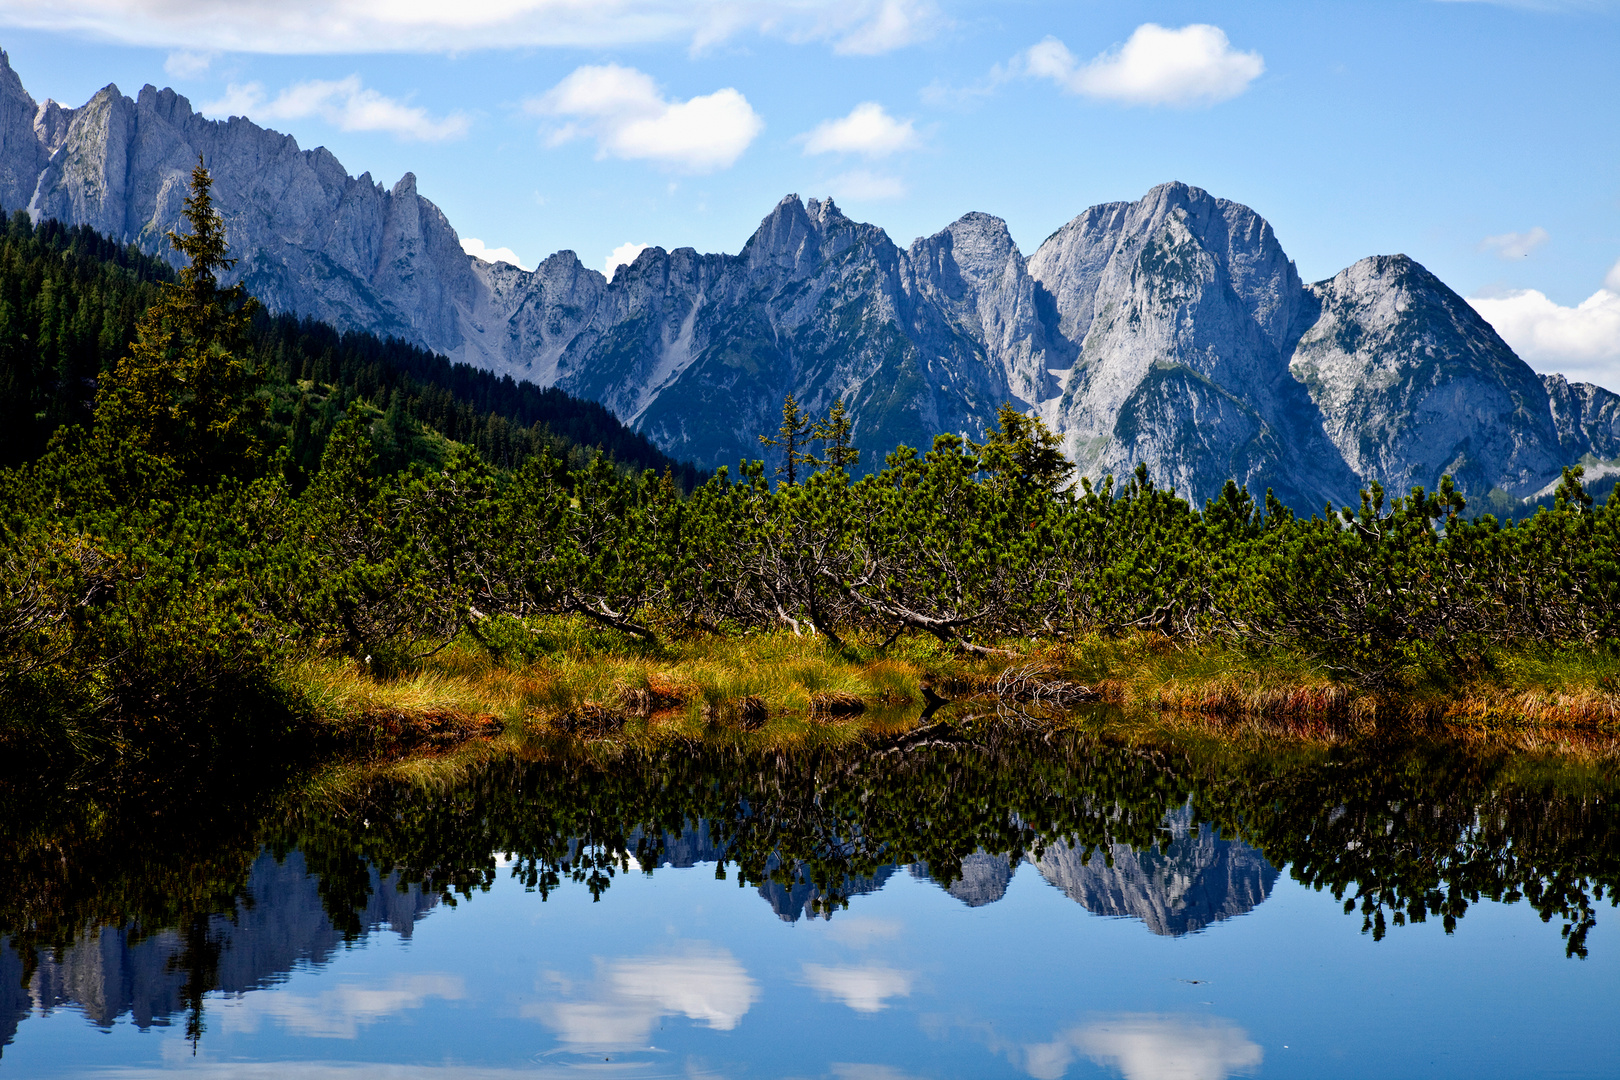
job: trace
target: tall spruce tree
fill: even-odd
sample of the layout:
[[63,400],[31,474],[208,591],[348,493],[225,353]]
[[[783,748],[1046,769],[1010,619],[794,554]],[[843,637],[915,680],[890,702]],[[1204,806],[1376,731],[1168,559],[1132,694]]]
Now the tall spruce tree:
[[776,472],[789,486],[797,484],[801,467],[807,467],[812,471],[818,462],[808,450],[816,426],[810,414],[801,408],[793,395],[789,393],[784,400],[781,423],[778,429],[778,437],[758,436],[764,447],[782,450],[783,460]]
[[981,470],[991,475],[996,484],[1017,486],[1025,485],[1048,491],[1058,491],[1066,487],[1075,466],[1062,455],[1060,438],[1038,417],[1024,415],[1011,404],[1003,404],[998,411],[998,426],[987,431],[984,444],[969,444],[978,456]]
[[851,445],[852,424],[841,398],[834,402],[827,417],[815,423],[812,434],[824,444],[824,456],[820,462],[831,469],[848,471],[858,465],[861,451]]
[[95,426],[97,439],[127,445],[171,460],[189,480],[206,481],[222,476],[251,474],[262,463],[263,374],[246,356],[251,319],[258,305],[240,283],[222,288],[219,279],[237,263],[229,255],[224,221],[211,202],[211,175],[199,156],[183,211],[189,232],[169,231],[169,243],[188,259],[176,282],[163,284],[158,300],[142,316],[131,351],[101,378],[96,397]]

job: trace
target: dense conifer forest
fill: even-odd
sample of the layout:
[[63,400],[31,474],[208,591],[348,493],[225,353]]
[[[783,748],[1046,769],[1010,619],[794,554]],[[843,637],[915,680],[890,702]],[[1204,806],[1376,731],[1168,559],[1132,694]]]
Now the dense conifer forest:
[[[1150,482],[1149,473],[1076,485],[1050,431],[1008,407],[980,443],[940,434],[926,452],[900,446],[869,476],[850,475],[850,426],[839,409],[817,420],[788,399],[779,436],[765,441],[778,469],[756,461],[695,483],[597,412],[397,346],[263,315],[242,289],[218,284],[232,262],[201,165],[186,207],[190,230],[171,239],[187,260],[179,274],[85,232],[13,223],[1,256],[9,402],[27,399],[0,494],[0,738],[96,754],[267,735],[314,708],[282,674],[302,657],[340,657],[388,679],[459,641],[501,662],[533,653],[533,620],[564,616],[657,648],[677,638],[787,631],[878,654],[902,637],[925,637],[964,656],[1011,655],[1014,643],[1140,634],[1303,659],[1348,685],[1383,694],[1489,673],[1505,651],[1572,648],[1611,657],[1620,645],[1620,496],[1597,505],[1568,470],[1553,508],[1518,524],[1471,514],[1450,481],[1394,497],[1374,487],[1352,505],[1305,518],[1233,484],[1201,509]],[[613,445],[614,455],[586,454],[558,429]]]
[[[631,469],[671,469],[685,490],[703,479],[692,465],[673,461],[599,404],[450,361],[401,341],[340,331],[314,320],[257,311],[251,321],[244,352],[264,374],[270,439],[288,446],[290,475],[299,487],[318,465],[326,438],[352,401],[363,401],[384,467],[393,472],[417,461],[430,465],[441,459],[445,440],[466,444],[497,467],[510,468],[537,454],[542,446],[578,464],[598,449]],[[0,243],[0,465],[15,465],[38,458],[57,429],[91,423],[97,377],[112,367],[136,339],[137,321],[176,274],[168,262],[118,244],[86,226],[68,228],[51,219],[34,226],[21,210],[10,216]]]

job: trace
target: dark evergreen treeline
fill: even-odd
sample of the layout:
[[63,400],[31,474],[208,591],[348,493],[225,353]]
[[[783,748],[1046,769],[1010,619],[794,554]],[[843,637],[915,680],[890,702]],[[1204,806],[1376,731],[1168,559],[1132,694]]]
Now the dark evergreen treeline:
[[[670,469],[685,489],[703,479],[696,467],[672,460],[598,404],[459,364],[404,342],[358,333],[342,333],[321,322],[259,311],[253,317],[243,351],[263,372],[271,442],[287,444],[294,483],[300,485],[315,468],[334,424],[357,398],[369,404],[375,440],[386,469],[439,462],[445,439],[470,445],[487,461],[511,469],[544,447],[577,463],[598,449],[631,469]],[[87,226],[67,227],[52,219],[33,226],[24,212],[11,215],[0,238],[0,467],[37,459],[57,429],[91,423],[97,378],[126,354],[136,339],[136,323],[176,272],[165,261],[119,245]]]
[[252,329],[252,348],[276,381],[274,419],[285,430],[292,462],[304,477],[317,469],[326,438],[353,399],[365,400],[379,413],[376,434],[385,469],[396,470],[414,461],[437,461],[440,456],[421,435],[424,428],[443,438],[473,447],[483,459],[501,468],[512,468],[547,448],[578,463],[598,449],[629,469],[669,470],[688,491],[704,478],[696,466],[669,458],[641,434],[626,427],[603,405],[471,367],[400,341],[356,333],[341,333],[323,322],[286,315],[260,315]]

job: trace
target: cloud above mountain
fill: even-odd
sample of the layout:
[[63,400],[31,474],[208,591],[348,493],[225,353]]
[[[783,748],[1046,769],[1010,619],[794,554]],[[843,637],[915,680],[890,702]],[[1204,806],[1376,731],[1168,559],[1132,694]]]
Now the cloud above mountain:
[[633,68],[610,64],[581,66],[545,94],[524,104],[527,111],[555,122],[546,132],[547,143],[555,147],[583,137],[595,140],[599,158],[649,160],[681,172],[706,173],[732,166],[764,127],[762,120],[739,90],[726,88],[682,101],[666,100],[651,77]]
[[604,275],[611,281],[616,275],[617,267],[630,265],[641,252],[649,248],[650,244],[638,242],[626,242],[615,247],[604,260],[603,269]]
[[230,84],[223,98],[201,105],[200,112],[215,118],[241,115],[263,124],[317,117],[346,132],[381,131],[409,140],[440,141],[464,136],[469,128],[468,118],[459,112],[435,119],[427,110],[363,86],[358,74],[339,80],[310,80],[289,85],[272,100],[261,83]]
[[1545,229],[1538,226],[1524,232],[1513,232],[1485,237],[1480,244],[1480,251],[1492,251],[1500,258],[1507,260],[1526,257],[1549,239],[1549,234]]
[[1150,23],[1139,26],[1125,43],[1082,64],[1059,38],[1049,37],[1024,52],[1013,66],[1028,76],[1050,80],[1069,93],[1134,105],[1192,106],[1214,104],[1240,95],[1266,70],[1260,53],[1235,50],[1221,28],[1200,23],[1173,30]]
[[486,262],[495,263],[504,262],[525,270],[531,270],[534,268],[524,264],[517,254],[509,247],[489,248],[480,238],[462,237],[459,243],[466,254]]
[[803,137],[805,154],[852,153],[872,158],[878,158],[919,147],[920,139],[911,120],[896,120],[878,102],[866,102],[856,106],[847,116],[823,121]]
[[449,52],[543,46],[592,47],[683,41],[697,52],[751,32],[798,42],[822,42],[843,55],[879,55],[925,40],[947,23],[933,0],[592,0],[505,0],[499,3],[432,4],[419,0],[380,4],[372,0],[236,0],[228,5],[205,0],[10,0],[0,7],[0,25],[83,34],[120,43],[168,48],[300,55],[393,52]]
[[1542,372],[1558,371],[1575,378],[1588,379],[1613,390],[1620,390],[1620,261],[1609,270],[1602,287],[1576,306],[1559,305],[1540,290],[1527,289],[1472,296],[1467,300],[1521,357]]

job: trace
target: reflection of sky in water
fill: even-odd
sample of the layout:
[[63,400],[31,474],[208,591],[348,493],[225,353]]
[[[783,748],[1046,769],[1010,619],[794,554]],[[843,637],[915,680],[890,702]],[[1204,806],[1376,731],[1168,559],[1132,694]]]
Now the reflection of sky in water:
[[1035,1080],[1056,1080],[1066,1074],[1079,1053],[1097,1062],[1114,1066],[1128,1080],[1221,1080],[1236,1073],[1248,1074],[1263,1062],[1263,1050],[1240,1028],[1225,1020],[1151,1015],[1124,1015],[1100,1020],[1064,1031],[1055,1041],[1025,1047],[1024,1067]]
[[[896,873],[831,917],[783,921],[758,890],[715,878],[712,866],[619,875],[599,904],[582,888],[562,887],[547,902],[508,879],[456,906],[379,911],[374,929],[353,948],[263,948],[266,956],[300,956],[283,980],[240,978],[258,988],[211,996],[197,1057],[176,1024],[140,1032],[125,1017],[100,1036],[75,1007],[24,1020],[0,1061],[3,1076],[390,1078],[509,1078],[593,1074],[642,1077],[781,1077],[889,1080],[940,1076],[1208,1080],[1254,1075],[1307,1077],[1536,1075],[1613,1076],[1619,1056],[1620,952],[1604,908],[1586,962],[1565,959],[1556,933],[1524,905],[1479,904],[1448,938],[1437,923],[1408,926],[1375,943],[1331,896],[1303,889],[1284,874],[1259,892],[1242,859],[1227,858],[1202,885],[1146,859],[1109,878],[1060,859],[1006,866],[969,898],[948,893],[921,873]],[[91,985],[102,961],[89,957],[61,974],[63,992]],[[266,927],[298,925],[261,889],[255,915]],[[1190,910],[1202,929],[1180,937],[1168,932]],[[1227,901],[1238,893],[1263,897],[1246,915]]]

